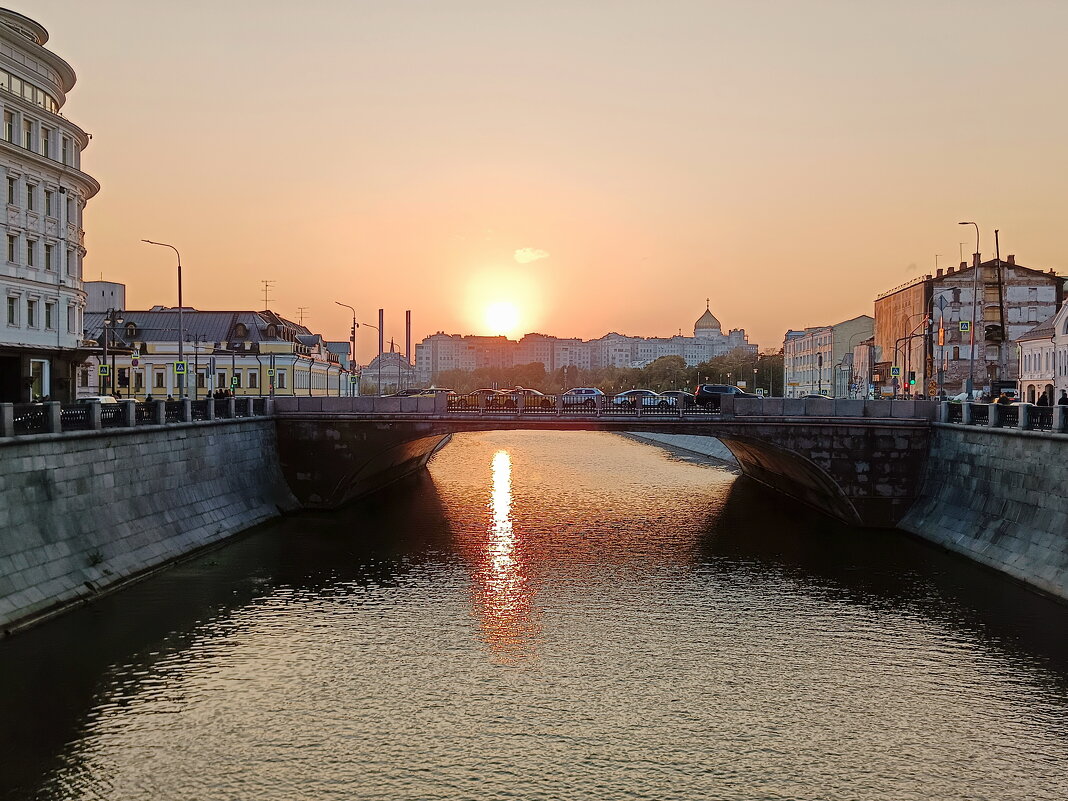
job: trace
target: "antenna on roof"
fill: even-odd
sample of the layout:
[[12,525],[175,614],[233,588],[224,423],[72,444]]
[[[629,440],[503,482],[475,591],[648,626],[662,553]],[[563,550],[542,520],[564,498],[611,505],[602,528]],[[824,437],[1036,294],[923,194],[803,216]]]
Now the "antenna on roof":
[[260,281],[263,285],[264,301],[264,310],[269,310],[270,306],[269,299],[269,291],[277,281],[273,280],[264,279]]
[[303,307],[298,307],[298,324],[303,326],[304,322],[304,312],[310,307],[305,307],[301,306]]

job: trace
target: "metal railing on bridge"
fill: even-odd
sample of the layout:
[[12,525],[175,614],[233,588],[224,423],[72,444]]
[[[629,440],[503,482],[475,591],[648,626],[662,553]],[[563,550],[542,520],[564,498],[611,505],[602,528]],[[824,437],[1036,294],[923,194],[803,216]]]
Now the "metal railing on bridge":
[[719,404],[710,403],[701,405],[675,397],[619,395],[550,395],[517,393],[505,395],[474,394],[470,395],[447,395],[446,410],[450,414],[480,416],[566,417],[581,418],[651,417],[670,418],[691,417],[704,418],[719,415],[721,411]]
[[66,405],[54,402],[23,404],[0,404],[0,438],[58,433],[210,421],[220,419],[264,417],[274,415],[272,399],[223,399],[134,402],[129,400],[112,403],[87,402]]

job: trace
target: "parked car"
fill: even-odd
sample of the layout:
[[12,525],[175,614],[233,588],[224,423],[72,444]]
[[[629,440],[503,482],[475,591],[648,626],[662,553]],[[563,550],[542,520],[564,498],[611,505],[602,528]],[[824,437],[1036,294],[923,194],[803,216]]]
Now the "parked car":
[[482,388],[473,391],[467,394],[474,396],[484,396],[488,397],[495,396],[500,396],[508,394],[507,392],[501,390],[486,388]]
[[118,401],[115,397],[107,395],[102,396],[98,395],[96,396],[90,396],[79,398],[77,402],[80,403],[92,403],[111,404],[118,403]]
[[562,397],[564,407],[580,405],[589,408],[593,408],[596,404],[596,397],[606,395],[603,391],[597,388],[581,387],[567,390]]
[[722,397],[726,395],[744,398],[758,398],[757,394],[749,393],[735,385],[699,384],[696,388],[694,394],[695,403],[700,406],[711,406],[719,409]]
[[454,390],[446,388],[440,388],[430,387],[417,391],[412,397],[435,397],[440,394],[449,395],[454,395],[456,394]]
[[663,396],[675,398],[677,402],[685,407],[694,405],[695,401],[694,394],[683,390],[668,390],[661,393]]
[[666,397],[650,390],[642,389],[635,389],[616,394],[612,399],[613,405],[623,405],[649,407],[659,407],[663,408],[676,406],[678,402],[674,397]]

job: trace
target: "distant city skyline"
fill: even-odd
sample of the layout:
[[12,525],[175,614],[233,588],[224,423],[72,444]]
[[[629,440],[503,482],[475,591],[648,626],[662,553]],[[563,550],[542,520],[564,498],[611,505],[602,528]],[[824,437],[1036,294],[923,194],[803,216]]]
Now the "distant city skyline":
[[[373,324],[379,307],[387,309],[387,337],[403,333],[403,311],[413,309],[413,340],[437,330],[490,334],[484,320],[491,303],[514,304],[516,329],[592,339],[615,327],[641,336],[670,336],[691,317],[694,300],[711,296],[715,312],[768,348],[789,328],[820,325],[870,312],[875,295],[929,272],[970,258],[975,238],[958,220],[980,223],[984,258],[993,257],[993,228],[1000,228],[1002,250],[1039,269],[1068,272],[1068,243],[1061,234],[1068,111],[1059,103],[1060,33],[1068,27],[1068,4],[902,3],[881,9],[844,2],[614,4],[358,3],[324,0],[303,6],[296,26],[289,6],[249,2],[170,4],[113,0],[91,5],[41,0],[7,5],[41,23],[80,79],[63,112],[93,134],[83,165],[103,186],[87,210],[85,276],[127,283],[132,307],[176,302],[169,253],[140,244],[143,237],[172,242],[182,249],[186,304],[202,308],[258,308],[264,279],[274,279],[272,306],[338,339],[350,325],[342,300]],[[361,337],[360,358],[366,362],[378,344]]]

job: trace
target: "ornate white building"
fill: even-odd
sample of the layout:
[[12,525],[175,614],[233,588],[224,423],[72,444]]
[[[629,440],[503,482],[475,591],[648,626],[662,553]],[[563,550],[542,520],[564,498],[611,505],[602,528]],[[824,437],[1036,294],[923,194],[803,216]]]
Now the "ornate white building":
[[99,183],[80,169],[81,151],[88,145],[89,135],[59,112],[77,79],[68,63],[45,48],[49,33],[38,23],[16,12],[0,8],[0,169],[7,212],[2,216],[0,279],[0,402],[23,402],[46,396],[60,401],[74,398],[74,367],[83,360],[83,314],[86,298],[82,283],[82,261],[85,254],[82,212],[87,201],[99,191]]

